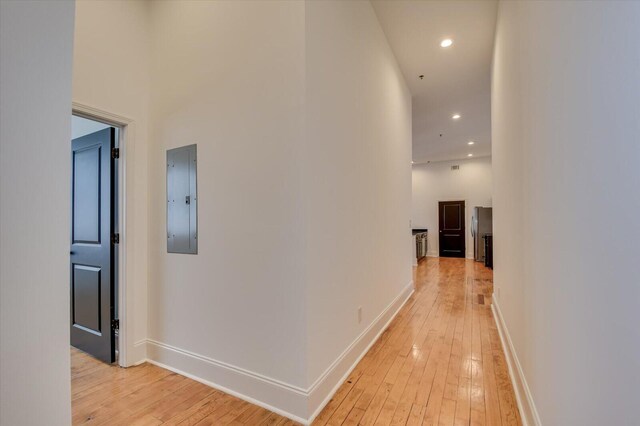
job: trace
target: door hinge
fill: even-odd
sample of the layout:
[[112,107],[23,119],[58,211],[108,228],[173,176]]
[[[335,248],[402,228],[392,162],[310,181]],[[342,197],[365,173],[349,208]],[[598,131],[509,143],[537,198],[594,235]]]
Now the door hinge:
[[118,148],[112,148],[111,151],[111,155],[112,159],[118,159],[120,156],[120,149]]
[[111,322],[111,326],[112,330],[119,330],[119,319],[113,319]]
[[120,240],[119,235],[119,233],[113,233],[111,237],[111,243],[114,244],[119,244]]

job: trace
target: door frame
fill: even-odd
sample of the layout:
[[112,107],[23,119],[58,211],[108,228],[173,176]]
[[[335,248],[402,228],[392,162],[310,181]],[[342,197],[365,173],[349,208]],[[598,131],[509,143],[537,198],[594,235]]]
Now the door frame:
[[467,257],[468,237],[468,232],[470,232],[470,227],[467,226],[468,211],[469,205],[467,198],[452,198],[450,199],[439,199],[436,206],[437,210],[438,226],[438,249],[436,257],[440,257],[440,245],[439,212],[439,207],[441,202],[464,202],[464,225],[465,229],[464,234],[464,245],[465,243],[464,252],[464,259],[470,259]]
[[72,101],[72,115],[96,121],[118,128],[118,147],[120,151],[117,176],[117,205],[118,231],[120,238],[116,253],[118,269],[115,283],[118,287],[118,312],[119,326],[117,344],[118,349],[117,362],[119,366],[126,367],[130,365],[126,356],[131,352],[132,347],[127,344],[128,338],[127,294],[129,290],[127,283],[128,268],[127,261],[127,244],[128,238],[126,214],[127,203],[126,188],[127,148],[130,148],[133,143],[135,131],[135,122],[127,118]]

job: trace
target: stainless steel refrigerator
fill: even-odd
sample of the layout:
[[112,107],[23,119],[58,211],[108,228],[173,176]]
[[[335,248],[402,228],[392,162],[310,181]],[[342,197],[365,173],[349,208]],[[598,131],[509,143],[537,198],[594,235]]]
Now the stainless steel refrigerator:
[[474,207],[472,217],[471,230],[474,241],[474,256],[475,260],[484,262],[485,258],[485,247],[483,237],[486,234],[492,233],[492,207]]

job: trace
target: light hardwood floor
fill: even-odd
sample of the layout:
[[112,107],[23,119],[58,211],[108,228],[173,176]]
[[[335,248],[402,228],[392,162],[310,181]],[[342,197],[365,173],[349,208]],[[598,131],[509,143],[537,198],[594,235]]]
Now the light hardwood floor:
[[127,425],[144,426],[167,425],[293,425],[298,424],[281,416],[182,376],[150,364],[145,364],[125,369],[105,364],[72,347],[71,351],[72,379],[72,412],[74,425]]
[[[478,263],[469,260],[428,258],[422,262],[414,273],[416,291],[381,337],[357,366],[314,422],[314,425],[521,425],[520,419],[495,323],[491,314],[492,272]],[[126,369],[106,365],[72,348],[72,400],[74,424],[107,425],[241,425],[291,425],[295,423],[280,416],[189,379],[149,364]]]
[[497,329],[491,313],[492,271],[472,260],[439,258],[427,258],[422,261],[414,273],[415,292],[389,327],[364,358],[315,421],[313,425],[472,425],[521,425],[520,419]]

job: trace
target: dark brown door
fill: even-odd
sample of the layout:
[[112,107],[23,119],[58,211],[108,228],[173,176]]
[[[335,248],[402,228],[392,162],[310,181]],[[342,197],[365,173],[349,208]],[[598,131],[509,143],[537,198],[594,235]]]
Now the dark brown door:
[[465,258],[465,201],[448,201],[446,202],[439,202],[439,257],[456,257]]
[[80,349],[108,363],[115,362],[115,336],[111,326],[114,315],[114,291],[112,267],[113,252],[112,245],[112,211],[111,207],[112,187],[112,149],[115,139],[115,129],[109,128],[72,140],[72,188],[71,250],[70,255],[71,345]]

